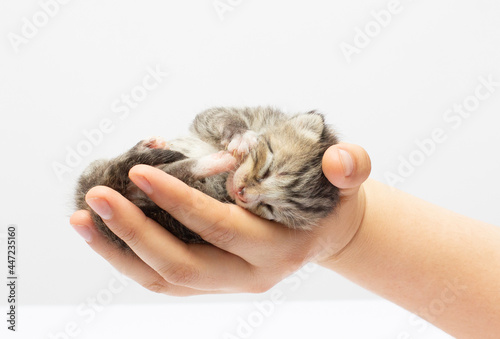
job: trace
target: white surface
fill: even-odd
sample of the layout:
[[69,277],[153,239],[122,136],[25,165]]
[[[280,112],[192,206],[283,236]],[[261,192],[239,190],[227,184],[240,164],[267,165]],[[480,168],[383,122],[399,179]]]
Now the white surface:
[[[500,82],[500,2],[488,0],[401,1],[402,8],[371,42],[348,62],[338,47],[344,42],[353,43],[357,27],[363,28],[374,21],[371,11],[387,9],[388,1],[275,0],[230,1],[239,4],[221,21],[210,0],[196,1],[131,0],[109,1],[69,1],[16,52],[8,39],[9,33],[22,34],[23,19],[41,15],[40,1],[1,1],[0,20],[0,143],[2,158],[0,169],[0,234],[10,222],[19,225],[19,299],[26,304],[79,303],[106,284],[110,278],[109,265],[92,252],[69,226],[68,218],[72,211],[72,190],[79,173],[94,159],[116,155],[147,136],[160,135],[169,138],[183,133],[196,113],[212,105],[274,105],[289,111],[319,109],[339,131],[343,139],[364,146],[372,157],[374,178],[386,182],[384,173],[397,171],[402,157],[407,159],[416,149],[415,140],[428,138],[436,128],[442,128],[448,137],[398,188],[466,215],[500,225],[499,203],[500,191],[498,146],[500,142],[500,89],[494,93],[456,129],[442,117],[445,112],[474,93],[479,77],[492,76]],[[318,269],[291,298],[301,300],[368,298],[372,295],[331,272]],[[53,169],[54,163],[67,164],[68,149],[73,149],[86,140],[85,132],[98,128],[108,118],[114,129],[102,137],[87,155],[59,180]],[[170,71],[127,116],[121,98],[142,86],[144,78],[156,67]],[[170,300],[134,286],[116,298],[125,303],[163,303]],[[251,295],[192,297],[184,302],[251,300]],[[5,241],[0,236],[0,253],[5,253]],[[6,295],[5,285],[0,283],[0,295]],[[21,322],[21,328],[28,329],[30,324]]]
[[230,339],[241,338],[263,339],[272,338],[331,338],[354,339],[364,338],[377,339],[448,339],[452,337],[388,302],[360,300],[355,301],[303,302],[285,302],[273,308],[269,307],[261,311],[252,303],[212,303],[192,304],[172,303],[161,305],[108,305],[93,317],[89,315],[79,316],[74,307],[62,306],[25,307],[21,309],[18,333],[13,334],[2,328],[0,333],[9,333],[4,338],[62,338],[66,337],[83,339],[88,338],[177,338]]

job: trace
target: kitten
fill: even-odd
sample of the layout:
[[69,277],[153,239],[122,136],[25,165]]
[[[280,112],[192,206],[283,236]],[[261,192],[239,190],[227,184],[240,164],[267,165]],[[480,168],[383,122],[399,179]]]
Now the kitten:
[[334,209],[339,199],[338,188],[330,184],[322,172],[322,156],[328,147],[338,142],[333,132],[325,125],[323,116],[313,111],[308,113],[289,116],[273,108],[225,108],[217,107],[204,111],[196,116],[190,128],[191,136],[166,142],[159,138],[141,141],[126,153],[110,160],[99,160],[92,163],[81,176],[78,182],[75,196],[76,208],[89,210],[98,229],[109,239],[125,249],[129,248],[123,241],[110,231],[97,214],[90,209],[84,198],[89,189],[98,185],[105,185],[114,189],[138,206],[149,217],[155,220],[178,238],[188,243],[205,243],[201,237],[184,226],[155,204],[128,179],[128,172],[135,164],[145,164],[157,167],[222,202],[234,203],[266,219],[276,221],[294,229],[309,229]]

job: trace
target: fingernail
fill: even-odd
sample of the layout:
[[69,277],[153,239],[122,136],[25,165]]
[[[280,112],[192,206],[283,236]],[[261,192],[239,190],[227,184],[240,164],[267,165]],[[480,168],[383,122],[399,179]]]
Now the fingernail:
[[106,200],[99,198],[93,198],[89,199],[86,199],[87,204],[104,220],[110,220],[112,216],[112,212],[111,208]]
[[153,191],[152,187],[150,183],[145,177],[138,175],[134,175],[133,177],[133,181],[144,193],[148,194],[148,195],[153,193]]
[[90,242],[92,239],[92,234],[90,230],[87,226],[77,225],[72,225],[72,226],[77,233],[87,242]]
[[339,148],[339,152],[342,164],[344,169],[344,173],[345,177],[347,177],[351,175],[353,171],[354,168],[353,161],[350,155],[347,151],[340,149]]

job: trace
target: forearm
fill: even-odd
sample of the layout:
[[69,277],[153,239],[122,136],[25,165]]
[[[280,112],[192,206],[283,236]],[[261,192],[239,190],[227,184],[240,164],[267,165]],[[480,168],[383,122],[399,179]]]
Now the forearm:
[[500,332],[500,228],[464,217],[369,179],[364,185],[366,194],[366,211],[360,230],[342,253],[322,264],[364,287],[386,298],[415,313],[451,334],[461,338],[492,338]]

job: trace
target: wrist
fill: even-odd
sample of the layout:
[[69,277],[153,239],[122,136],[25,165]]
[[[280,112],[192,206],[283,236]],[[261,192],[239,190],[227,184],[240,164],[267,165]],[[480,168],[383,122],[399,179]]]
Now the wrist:
[[331,264],[343,259],[355,244],[356,239],[365,222],[366,208],[366,186],[371,185],[368,180],[358,187],[360,188],[347,196],[343,196],[337,210],[333,214],[326,218],[322,224],[323,228],[323,232],[317,237],[317,244],[314,257],[311,261],[328,268]]

